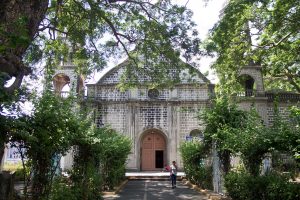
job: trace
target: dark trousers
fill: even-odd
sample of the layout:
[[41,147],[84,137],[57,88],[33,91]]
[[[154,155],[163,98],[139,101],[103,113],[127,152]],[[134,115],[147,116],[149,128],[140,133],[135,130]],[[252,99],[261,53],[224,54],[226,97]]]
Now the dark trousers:
[[176,186],[176,175],[175,174],[171,174],[172,187]]

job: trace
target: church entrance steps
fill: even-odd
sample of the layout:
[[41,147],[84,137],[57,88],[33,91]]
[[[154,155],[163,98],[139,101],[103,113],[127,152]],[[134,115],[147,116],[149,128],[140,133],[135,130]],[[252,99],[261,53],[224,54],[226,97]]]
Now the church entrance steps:
[[[126,172],[125,175],[129,180],[169,180],[170,178],[170,174],[169,172],[165,172],[149,171],[144,171],[140,172]],[[185,173],[183,172],[178,172],[177,175],[177,180],[181,180],[185,177]]]

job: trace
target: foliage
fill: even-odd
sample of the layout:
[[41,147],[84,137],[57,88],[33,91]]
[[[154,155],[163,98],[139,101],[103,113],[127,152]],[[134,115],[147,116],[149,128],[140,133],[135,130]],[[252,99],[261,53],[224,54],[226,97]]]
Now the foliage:
[[85,114],[86,110],[80,110],[76,108],[72,97],[65,99],[58,97],[48,90],[46,90],[41,98],[36,99],[34,103],[36,107],[31,115],[24,115],[14,120],[10,128],[12,133],[11,141],[15,141],[19,144],[18,147],[26,149],[25,153],[30,165],[25,170],[31,169],[33,171],[32,190],[32,195],[33,199],[38,199],[59,198],[60,188],[52,188],[53,180],[58,171],[58,167],[60,156],[64,155],[71,147],[75,145],[76,155],[76,162],[73,173],[72,178],[73,183],[68,185],[58,180],[55,184],[61,185],[66,189],[65,194],[72,199],[76,193],[76,199],[101,199],[101,192],[104,188],[111,189],[124,178],[125,172],[125,165],[127,157],[131,149],[131,144],[129,139],[108,128],[96,129],[91,125],[91,121],[89,115]]
[[298,184],[289,182],[287,177],[283,176],[279,174],[269,174],[262,176],[253,176],[245,172],[238,173],[236,172],[231,172],[225,176],[225,186],[227,190],[229,196],[234,200],[257,200],[261,199],[266,200],[272,200],[283,199],[290,200],[299,199],[299,193],[300,185]]
[[239,71],[244,65],[262,65],[265,76],[265,84],[267,89],[279,89],[290,90],[300,92],[299,71],[299,47],[300,39],[299,34],[300,22],[300,2],[297,0],[276,1],[272,0],[230,0],[223,10],[220,21],[216,23],[214,27],[211,31],[210,37],[206,42],[206,48],[209,54],[216,55],[216,60],[212,67],[216,70],[220,80],[221,90],[231,93],[237,90],[237,83]]
[[125,166],[127,158],[131,150],[131,141],[126,137],[119,134],[115,131],[111,129],[105,131],[101,131],[100,129],[95,132],[102,140],[99,145],[102,154],[100,158],[100,170],[103,180],[103,187],[106,189],[111,189],[122,181],[125,177]]
[[77,145],[74,167],[71,178],[77,188],[80,188],[78,197],[82,199],[95,199],[100,197],[100,192],[104,190],[110,190],[112,189],[123,180],[125,173],[125,168],[126,160],[131,149],[131,144],[130,140],[113,130],[108,128],[100,128],[96,129],[91,129],[85,136],[81,136],[85,139],[78,140]]
[[216,99],[211,108],[207,108],[201,113],[199,113],[199,119],[203,122],[205,126],[204,137],[204,142],[207,148],[212,148],[213,143],[216,143],[216,147],[220,157],[223,164],[224,170],[226,174],[230,168],[230,154],[236,151],[237,139],[238,139],[237,135],[242,129],[246,123],[246,112],[238,109],[234,104],[230,103],[228,99],[224,98],[222,99]]
[[61,177],[57,177],[53,182],[53,185],[49,200],[63,200],[61,199],[70,200],[75,200],[79,199],[77,197],[79,188],[72,187],[66,178]]
[[198,140],[194,140],[190,141],[181,143],[180,148],[180,152],[183,160],[184,170],[188,179],[193,183],[198,185],[206,189],[212,189],[212,168],[211,166],[206,164],[205,162],[206,162],[208,152],[203,143]]
[[272,171],[275,171],[287,174],[291,175],[290,176],[290,178],[295,179],[295,176],[296,178],[298,174],[300,169],[299,163],[297,163],[293,156],[293,155],[290,154],[290,152],[285,152],[273,151],[271,155],[272,155]]
[[[30,1],[24,2],[21,8],[16,1],[10,1],[0,3],[0,38],[3,42],[0,47],[1,56],[0,63],[0,72],[17,78],[16,82],[22,81],[24,75],[32,73],[31,66],[44,58],[50,67],[58,66],[62,60],[67,61],[71,59],[77,67],[77,73],[87,74],[96,69],[102,69],[110,58],[116,55],[120,58],[127,54],[130,62],[127,73],[129,79],[134,81],[135,77],[131,70],[136,70],[150,75],[154,80],[162,83],[166,80],[164,75],[167,70],[166,64],[170,67],[180,69],[178,62],[180,55],[187,60],[191,60],[191,56],[198,54],[200,41],[197,37],[198,33],[195,29],[195,23],[191,21],[192,12],[185,7],[173,4],[171,0],[155,1],[109,0],[105,1],[87,0],[80,1],[64,0],[52,0]],[[143,57],[136,57],[130,50],[134,50]],[[138,61],[146,59],[148,63]],[[19,87],[14,84],[14,88]]]
[[272,144],[271,131],[266,127],[263,124],[255,109],[253,107],[246,117],[246,123],[242,130],[238,132],[234,141],[238,141],[236,145],[235,152],[241,153],[241,157],[246,168],[251,175],[258,175],[260,171],[260,167],[263,160],[267,153],[271,151]]
[[18,141],[26,150],[26,157],[30,160],[31,168],[34,173],[32,186],[33,196],[34,199],[45,198],[49,193],[51,189],[51,182],[58,166],[58,157],[65,154],[70,147],[73,136],[79,131],[80,123],[82,123],[79,119],[80,115],[75,115],[75,112],[72,99],[67,99],[63,100],[49,91],[45,91],[42,97],[34,102],[35,104],[35,110],[31,116],[23,116],[18,119],[18,123],[15,124],[15,132],[13,135],[12,141]]
[[[296,106],[292,106],[294,107],[291,107],[291,121],[293,129],[292,128],[293,133],[297,134],[297,132],[299,136],[300,130],[300,108]],[[291,150],[293,153],[298,162],[300,162],[300,138],[297,138],[295,142],[292,149]]]
[[207,108],[204,112],[199,114],[199,118],[203,121],[206,126],[204,134],[204,139],[205,145],[211,147],[214,141],[224,168],[225,173],[229,172],[230,164],[230,155],[239,153],[248,172],[255,176],[259,175],[261,164],[267,153],[271,153],[276,150],[283,153],[290,152],[295,152],[299,143],[299,132],[294,130],[295,125],[281,118],[276,110],[276,104],[275,107],[275,116],[273,125],[271,127],[267,127],[262,123],[262,119],[259,117],[255,108],[251,108],[250,112],[238,110],[234,103],[229,103],[228,99],[217,99],[212,108]]
[[[12,136],[14,132],[13,127],[15,127],[18,122],[16,118],[20,115],[21,111],[20,107],[23,102],[24,104],[25,99],[29,99],[31,98],[28,94],[27,88],[23,87],[22,87],[17,90],[12,94],[8,95],[1,86],[0,86],[0,128],[1,126],[0,133],[0,144],[6,144]],[[0,145],[0,159],[1,161],[4,153],[4,145]],[[1,83],[6,82],[1,78],[3,78],[0,73],[0,84],[1,85]]]

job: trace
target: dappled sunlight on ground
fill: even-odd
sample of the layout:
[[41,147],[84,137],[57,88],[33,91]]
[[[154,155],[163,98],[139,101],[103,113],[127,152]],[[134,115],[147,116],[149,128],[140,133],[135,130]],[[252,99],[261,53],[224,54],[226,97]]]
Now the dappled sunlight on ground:
[[108,195],[103,198],[109,200],[117,199],[122,200],[172,200],[176,199],[181,200],[189,199],[198,200],[206,200],[207,198],[199,193],[191,189],[187,186],[183,185],[181,181],[177,181],[177,188],[172,189],[170,181],[166,180],[161,181],[153,180],[130,180],[119,194],[115,195]]

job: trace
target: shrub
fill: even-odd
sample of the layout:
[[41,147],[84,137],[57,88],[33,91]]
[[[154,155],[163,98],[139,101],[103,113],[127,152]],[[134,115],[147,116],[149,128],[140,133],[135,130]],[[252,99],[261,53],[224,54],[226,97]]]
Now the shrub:
[[234,200],[276,200],[280,199],[289,200],[299,199],[300,197],[299,190],[300,192],[300,185],[293,183],[289,182],[287,177],[278,174],[272,173],[274,174],[269,174],[262,176],[252,176],[248,173],[244,172],[241,173],[231,172],[225,176],[225,186],[227,190],[229,196]]
[[52,189],[49,200],[63,200],[61,199],[68,200],[75,200],[79,199],[77,198],[78,192],[78,188],[76,191],[76,188],[69,185],[67,180],[61,177],[59,177],[54,180]]
[[104,189],[109,190],[113,189],[113,187],[119,184],[125,178],[125,174],[126,168],[125,170],[126,161],[131,149],[131,142],[128,138],[124,136],[119,134],[113,130],[106,130],[101,134],[100,151],[101,149],[100,163],[100,170],[103,180],[103,185]]
[[22,169],[17,169],[15,172],[15,178],[14,176],[15,181],[24,181],[24,170]]
[[183,159],[184,169],[184,170],[189,181],[190,181],[195,184],[196,184],[205,189],[211,189],[213,188],[212,183],[212,167],[208,165],[207,166],[205,162],[206,160],[206,153],[207,153],[205,148],[201,142],[197,140],[187,142],[183,142],[180,147],[180,151]]
[[295,178],[299,172],[300,166],[299,164],[293,156],[287,152],[283,153],[278,151],[274,151],[273,153],[272,151],[272,169],[274,170],[282,173],[283,172],[290,175],[292,179],[296,179]]
[[74,183],[80,188],[81,188],[80,195],[84,199],[96,199],[92,196],[100,196],[97,194],[103,190],[111,190],[123,180],[125,176],[125,166],[128,155],[131,149],[131,141],[126,137],[111,129],[105,128],[99,128],[93,130],[87,135],[85,140],[81,140],[76,147],[77,151],[75,154],[75,161],[71,178]]

